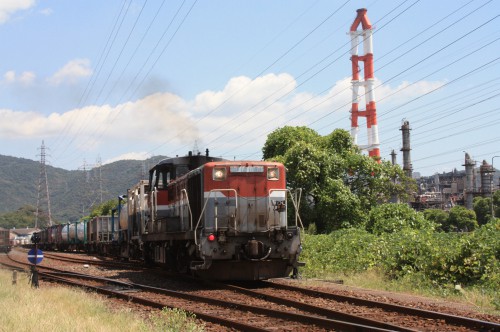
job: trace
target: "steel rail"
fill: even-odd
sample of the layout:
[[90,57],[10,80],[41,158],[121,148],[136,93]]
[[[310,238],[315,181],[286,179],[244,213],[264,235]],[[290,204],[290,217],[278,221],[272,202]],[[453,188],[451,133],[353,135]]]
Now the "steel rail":
[[307,295],[320,297],[338,301],[373,307],[377,307],[383,309],[400,313],[408,314],[430,319],[443,320],[447,323],[481,330],[492,331],[500,331],[500,324],[486,321],[432,311],[383,302],[378,302],[376,301],[341,295],[315,290],[308,289],[274,282],[262,281],[266,286],[285,290],[300,292]]
[[[317,317],[265,308],[258,307],[222,300],[160,288],[133,283],[125,283],[117,282],[111,279],[78,274],[79,273],[70,273],[76,278],[84,278],[90,280],[115,283],[121,286],[131,287],[155,293],[197,302],[202,302],[230,309],[251,312],[255,314],[260,314],[268,317],[284,319],[301,323],[319,326],[330,329],[339,329],[343,331],[395,331],[393,328],[382,328],[375,326],[366,325]],[[160,308],[167,307],[172,308],[174,307],[131,295],[128,293],[124,294],[120,291],[116,291],[101,287],[85,285],[56,276],[52,273],[38,273],[42,278],[71,284],[105,294],[114,296],[132,302],[156,308]],[[244,331],[270,331],[268,330],[238,322],[221,317],[209,315],[199,311],[187,310],[191,312],[201,319]],[[416,331],[407,329],[397,329],[396,331]]]

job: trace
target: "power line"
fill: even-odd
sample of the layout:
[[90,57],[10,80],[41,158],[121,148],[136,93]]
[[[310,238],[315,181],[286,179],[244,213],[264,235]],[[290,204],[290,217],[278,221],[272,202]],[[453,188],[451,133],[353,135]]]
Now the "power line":
[[[132,1],[130,0],[124,12],[127,1],[124,2],[112,28],[108,37],[105,45],[101,52],[97,65],[97,73],[93,74],[90,78],[84,91],[81,96],[76,108],[80,107],[87,101],[92,90],[97,80],[100,75],[104,65],[115,42],[116,38],[130,7]],[[57,160],[65,153],[68,148],[74,141],[77,134],[81,132],[84,123],[88,122],[88,114],[81,123],[78,119],[81,113],[77,113],[75,117],[66,124],[59,136],[62,139],[56,141],[61,141],[64,137],[68,135],[69,130],[73,127],[74,124],[80,124],[80,126],[76,133],[65,145],[62,150],[56,158]]]
[[[350,51],[346,51],[338,57],[331,61],[300,83],[294,88],[280,96],[271,103],[249,118],[244,121],[240,121],[239,117],[242,116],[239,114],[223,125],[218,128],[220,128],[232,121],[238,118],[239,122],[237,125],[232,127],[233,131],[237,127],[241,126],[247,121],[252,118],[274,105],[285,97],[289,95],[299,87],[303,85],[323,71],[330,66],[335,62],[340,59]],[[254,105],[245,112],[246,113],[253,109],[288,86],[288,84],[273,93],[269,95],[258,103]],[[410,5],[401,12],[395,17],[390,20],[380,28],[377,30],[380,31],[384,27],[391,23],[394,19],[398,18],[401,14],[407,11],[417,3],[420,1],[418,0]],[[226,131],[210,141],[209,145],[221,138],[229,132]],[[308,69],[307,71],[297,77],[298,78],[304,75],[311,70],[315,68],[317,64]],[[343,46],[350,44],[350,41],[344,44]],[[249,131],[239,136],[240,137],[244,136]],[[243,146],[245,143],[238,146],[239,147]],[[336,51],[332,53],[329,55],[333,55]],[[320,63],[324,61],[325,57]],[[340,50],[340,48],[336,50]],[[387,15],[383,16],[386,17]]]

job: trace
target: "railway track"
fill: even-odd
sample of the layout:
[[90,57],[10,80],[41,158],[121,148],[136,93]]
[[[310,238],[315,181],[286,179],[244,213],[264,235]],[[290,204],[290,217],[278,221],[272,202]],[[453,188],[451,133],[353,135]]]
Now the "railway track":
[[[165,307],[178,308],[194,313],[199,319],[244,331],[277,331],[276,327],[281,327],[283,331],[295,330],[320,331],[336,330],[349,331],[415,331],[411,329],[401,328],[373,321],[368,325],[368,320],[362,319],[357,323],[323,318],[303,314],[272,309],[261,305],[248,305],[225,299],[217,299],[212,296],[206,296],[181,292],[175,290],[148,286],[135,283],[127,283],[115,280],[77,273],[73,273],[52,268],[40,267],[39,277],[43,280],[63,283],[69,285],[80,287],[135,303],[158,309]],[[17,264],[29,265],[19,261],[13,260]]]
[[[302,307],[305,310],[331,318],[336,317],[343,317],[344,312],[352,312],[352,309],[361,314],[359,309],[367,308],[366,312],[367,316],[371,315],[373,310],[381,310],[385,313],[377,315],[379,316],[384,315],[388,321],[392,321],[394,315],[400,322],[402,317],[407,320],[412,327],[425,330],[432,327],[441,326],[442,330],[447,329],[453,331],[454,328],[466,328],[476,331],[500,331],[500,324],[491,322],[426,310],[384,302],[370,300],[320,291],[268,281],[261,281],[256,283],[251,283],[251,288],[245,287],[245,283],[233,284],[216,284],[220,287],[257,297],[261,297],[278,304]],[[295,292],[295,298],[301,298],[300,302],[294,301],[283,297],[282,293],[289,297]],[[331,308],[339,308],[343,311],[334,310]],[[413,324],[417,322],[417,327]]]
[[95,256],[93,259],[82,257],[70,257],[52,253],[44,252],[44,257],[66,262],[70,262],[74,263],[83,264],[95,265],[109,267],[123,268],[135,270],[141,270],[145,267],[139,262],[131,262],[119,261],[108,259],[110,260],[95,259]]
[[[282,327],[286,330],[354,330],[358,331],[373,330],[412,331],[432,330],[437,331],[500,331],[500,325],[495,323],[412,308],[323,292],[274,282],[262,282],[250,284],[228,284],[204,282],[208,289],[195,289],[184,292],[173,289],[154,287],[133,283],[125,283],[107,278],[106,282],[120,284],[115,287],[101,287],[104,294],[113,296],[157,308],[168,306],[180,308],[195,313],[198,318],[233,328],[250,331],[257,327],[261,330],[278,327]],[[69,279],[68,272],[58,271],[60,275],[42,276],[44,278],[64,278]],[[64,262],[70,260],[79,263],[86,261],[78,258],[70,259],[62,257]],[[72,273],[72,278],[83,278],[90,280],[91,276],[78,276]],[[156,304],[148,303],[161,295],[167,298],[155,300]],[[218,312],[218,318],[209,317],[214,310]],[[61,259],[60,255],[50,255],[52,259]],[[204,308],[209,307],[208,311],[200,311],[200,306]],[[89,284],[89,288],[98,291],[93,285]],[[238,317],[237,321],[229,319],[229,317]],[[280,310],[271,310],[265,308],[276,308]],[[244,325],[236,327],[236,323]],[[82,285],[81,279],[77,284]],[[384,321],[377,321],[382,317]],[[219,318],[224,320],[215,322]],[[251,323],[244,323],[245,319]],[[345,312],[356,313],[351,315]],[[198,286],[201,280],[197,280]]]

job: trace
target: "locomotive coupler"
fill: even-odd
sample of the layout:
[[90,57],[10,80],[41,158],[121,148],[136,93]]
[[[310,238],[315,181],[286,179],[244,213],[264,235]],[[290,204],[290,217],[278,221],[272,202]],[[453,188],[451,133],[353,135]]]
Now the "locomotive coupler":
[[212,259],[211,257],[207,257],[205,256],[203,261],[202,264],[196,264],[201,262],[194,262],[196,261],[191,262],[190,270],[204,270],[209,269],[212,263]]

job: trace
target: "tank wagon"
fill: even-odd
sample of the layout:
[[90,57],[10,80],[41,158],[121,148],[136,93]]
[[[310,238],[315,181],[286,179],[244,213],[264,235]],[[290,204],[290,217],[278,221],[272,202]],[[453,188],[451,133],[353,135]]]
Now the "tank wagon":
[[61,226],[61,239],[59,244],[57,248],[59,250],[78,250],[82,249],[87,242],[87,224],[88,224],[86,220],[80,220],[82,221],[70,222]]
[[208,149],[206,155],[192,155],[163,159],[149,171],[149,180],[142,180],[118,198],[118,205],[111,216],[98,216],[88,220],[50,227],[42,231],[40,246],[49,249],[68,250],[83,249],[90,253],[117,255],[122,259],[141,259],[148,263],[165,266],[172,270],[214,280],[257,280],[288,276],[296,271],[301,264],[298,259],[301,251],[300,229],[297,223],[299,203],[286,187],[286,171],[282,163],[261,161],[231,161],[208,156]]
[[4,252],[7,253],[9,252],[11,248],[10,237],[10,232],[8,229],[0,228],[0,252]]

